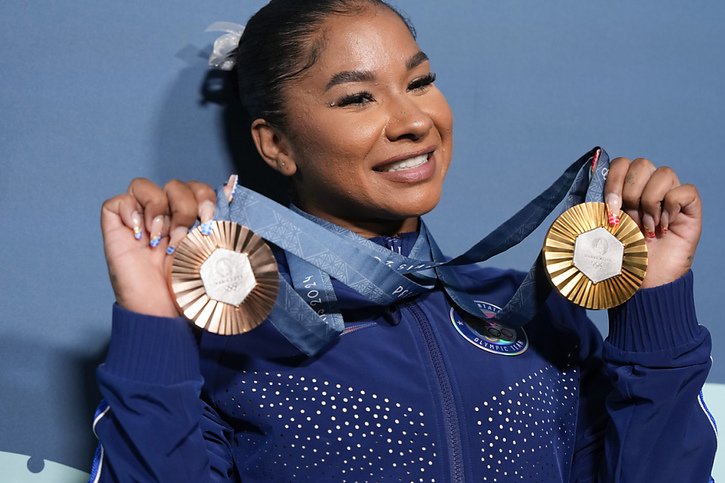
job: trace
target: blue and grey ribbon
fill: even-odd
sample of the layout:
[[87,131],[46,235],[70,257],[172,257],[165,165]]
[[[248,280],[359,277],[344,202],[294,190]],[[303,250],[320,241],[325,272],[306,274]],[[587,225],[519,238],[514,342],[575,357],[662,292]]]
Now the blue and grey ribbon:
[[[385,307],[425,292],[440,283],[456,307],[476,318],[486,317],[457,279],[455,266],[482,262],[520,243],[563,201],[564,210],[584,201],[603,201],[603,189],[610,160],[603,149],[595,148],[572,164],[553,184],[509,219],[460,256],[451,259],[445,258],[422,221],[416,243],[408,257],[396,253],[329,222],[314,217],[295,208],[287,208],[251,190],[238,186],[231,204],[219,191],[216,219],[235,221],[249,228],[267,241],[286,251],[292,284],[281,278],[278,298],[268,321],[294,345],[309,356],[317,353],[339,335],[344,327],[331,282],[333,277],[375,303]],[[497,316],[499,322],[508,326],[522,326],[532,319],[550,291],[550,285],[541,271],[541,264],[538,259],[516,293]]]

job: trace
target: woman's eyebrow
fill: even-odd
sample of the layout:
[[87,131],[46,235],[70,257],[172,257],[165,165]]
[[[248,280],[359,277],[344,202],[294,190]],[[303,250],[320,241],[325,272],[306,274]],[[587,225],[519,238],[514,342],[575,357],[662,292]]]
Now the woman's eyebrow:
[[[324,90],[327,91],[336,85],[344,83],[373,81],[375,77],[374,73],[370,71],[344,71],[334,74],[328,82]],[[419,51],[406,61],[406,69],[411,70],[430,59],[423,51]]]
[[325,92],[336,85],[351,82],[362,82],[374,80],[374,74],[370,71],[342,71],[333,75],[325,88]]
[[413,69],[429,59],[427,55],[423,51],[419,51],[406,61],[406,67],[409,71]]

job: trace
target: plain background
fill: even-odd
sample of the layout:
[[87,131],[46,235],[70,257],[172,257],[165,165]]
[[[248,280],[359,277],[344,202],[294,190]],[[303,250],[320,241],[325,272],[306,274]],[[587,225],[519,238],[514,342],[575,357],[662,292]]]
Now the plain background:
[[[237,170],[253,185],[267,175],[253,163],[233,164],[245,151],[235,140],[234,107],[224,107],[218,78],[207,76],[206,57],[217,34],[203,32],[208,25],[219,20],[243,22],[263,3],[256,1],[105,1],[5,0],[0,7],[0,293],[0,452],[32,456],[27,466],[37,473],[45,460],[88,472],[95,443],[90,427],[97,396],[93,371],[102,358],[109,335],[112,294],[107,279],[98,224],[99,208],[104,199],[124,190],[132,177],[145,176],[157,181],[197,178],[216,186]],[[597,144],[612,155],[643,156],[676,169],[682,180],[698,185],[705,205],[704,233],[695,263],[698,316],[714,335],[712,383],[725,383],[725,362],[719,356],[725,346],[725,329],[720,322],[724,295],[722,163],[725,61],[725,6],[720,2],[639,1],[635,2],[400,0],[396,4],[414,20],[422,48],[427,52],[456,116],[454,160],[441,205],[426,219],[445,251],[455,255],[482,237],[548,185],[572,161]],[[494,264],[526,269],[537,255],[544,233],[542,228],[521,246],[495,259]],[[714,396],[709,401],[716,414],[725,415],[725,398]],[[593,316],[606,333],[606,313]]]

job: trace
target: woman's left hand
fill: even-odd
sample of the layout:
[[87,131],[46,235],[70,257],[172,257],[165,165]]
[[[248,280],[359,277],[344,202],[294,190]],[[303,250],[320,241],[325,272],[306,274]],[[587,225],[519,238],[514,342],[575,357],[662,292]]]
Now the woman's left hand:
[[686,273],[691,267],[702,228],[702,208],[701,199],[697,190],[693,185],[681,184],[675,172],[669,167],[657,167],[650,161],[644,158],[630,159],[620,157],[612,160],[604,191],[606,201],[611,213],[618,214],[621,209],[631,216],[643,231],[648,249],[648,267],[642,288],[648,288],[672,282]]

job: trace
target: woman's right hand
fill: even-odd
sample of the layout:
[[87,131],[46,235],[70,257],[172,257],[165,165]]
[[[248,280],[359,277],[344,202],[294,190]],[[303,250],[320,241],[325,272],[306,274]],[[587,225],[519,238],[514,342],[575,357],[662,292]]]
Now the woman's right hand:
[[146,178],[136,178],[130,183],[127,193],[120,194],[104,202],[101,213],[101,226],[109,275],[117,303],[129,310],[143,314],[166,317],[175,317],[179,315],[167,285],[167,276],[176,246],[180,243],[198,218],[202,224],[212,220],[216,203],[216,194],[210,186],[196,181],[184,182],[172,180],[162,188]]

